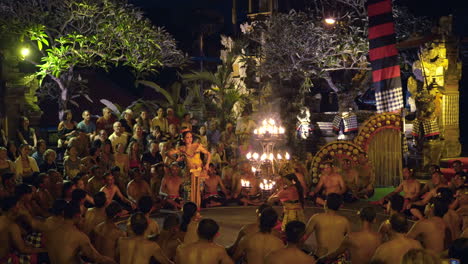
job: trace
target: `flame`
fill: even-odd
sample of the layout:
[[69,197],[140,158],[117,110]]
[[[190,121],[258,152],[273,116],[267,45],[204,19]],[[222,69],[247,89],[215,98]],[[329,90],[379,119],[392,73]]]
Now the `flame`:
[[249,151],[246,155],[246,158],[250,160],[252,157],[251,151],[250,153]]
[[288,152],[286,152],[285,156],[286,160],[289,160],[290,158],[290,156]]
[[259,154],[255,152],[255,154],[254,152],[252,157],[256,160],[258,160],[259,156]]
[[282,156],[279,152],[277,155],[277,159],[280,160],[282,159]]

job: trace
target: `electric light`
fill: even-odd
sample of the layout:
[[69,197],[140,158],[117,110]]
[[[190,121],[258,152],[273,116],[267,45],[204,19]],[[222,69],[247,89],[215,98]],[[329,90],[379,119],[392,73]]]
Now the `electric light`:
[[20,52],[23,57],[27,57],[30,53],[30,49],[25,47],[23,47]]
[[326,18],[325,20],[325,24],[326,23],[330,25],[332,25],[336,23],[336,20],[335,19],[330,17],[331,18]]

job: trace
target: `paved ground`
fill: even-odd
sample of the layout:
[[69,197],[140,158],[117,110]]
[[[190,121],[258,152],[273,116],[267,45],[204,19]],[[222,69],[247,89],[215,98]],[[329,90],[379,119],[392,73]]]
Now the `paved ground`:
[[[216,242],[225,246],[229,246],[235,241],[239,229],[244,225],[255,221],[255,211],[256,207],[234,207],[223,207],[204,209],[200,212],[204,218],[211,218],[217,221],[220,226],[220,235],[217,239]],[[369,206],[369,203],[363,201],[350,204],[346,204],[343,208],[339,210],[340,214],[347,217],[350,221],[352,225],[352,230],[359,230],[359,219],[357,213],[358,209],[365,206]],[[306,219],[309,219],[314,213],[323,212],[322,208],[307,206],[305,210]],[[381,208],[376,208],[378,213],[377,222],[374,226],[375,230],[377,230],[380,223],[388,217]],[[306,243],[307,247],[314,248],[315,242],[313,238],[310,238]],[[163,219],[160,217],[156,217],[161,226]],[[281,207],[275,207],[278,211],[281,215]]]

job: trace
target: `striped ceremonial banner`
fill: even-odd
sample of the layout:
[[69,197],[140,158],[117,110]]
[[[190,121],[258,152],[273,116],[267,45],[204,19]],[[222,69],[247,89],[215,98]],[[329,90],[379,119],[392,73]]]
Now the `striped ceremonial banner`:
[[399,110],[404,107],[399,63],[398,60],[398,51],[396,48],[396,41],[394,24],[392,12],[392,0],[367,0],[367,8],[369,19],[369,28],[368,32],[369,44],[369,57],[371,64],[374,89],[375,89],[376,105],[378,113],[389,112],[394,112]]

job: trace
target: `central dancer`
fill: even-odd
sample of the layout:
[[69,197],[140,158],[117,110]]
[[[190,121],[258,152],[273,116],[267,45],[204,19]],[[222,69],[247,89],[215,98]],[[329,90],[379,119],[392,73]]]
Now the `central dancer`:
[[[169,150],[168,155],[169,157],[174,158],[177,153],[179,156],[177,161],[182,161],[182,159],[185,159],[186,167],[186,171],[190,176],[191,184],[190,193],[188,196],[192,202],[196,204],[198,208],[200,208],[201,202],[201,188],[203,179],[208,177],[207,173],[211,160],[211,156],[210,152],[199,143],[193,143],[193,136],[191,131],[182,131],[182,142],[177,148]],[[203,162],[199,154],[201,153],[205,154],[206,162],[203,166]]]

